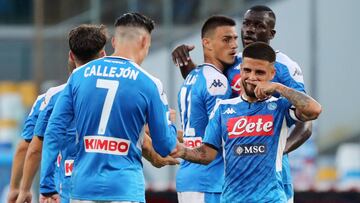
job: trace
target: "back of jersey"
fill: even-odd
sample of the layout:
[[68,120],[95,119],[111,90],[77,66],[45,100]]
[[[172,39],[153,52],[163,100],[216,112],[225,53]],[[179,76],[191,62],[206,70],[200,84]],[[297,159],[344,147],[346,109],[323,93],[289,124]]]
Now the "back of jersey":
[[142,170],[141,155],[142,139],[140,135],[144,125],[148,122],[150,131],[153,136],[154,149],[163,156],[167,156],[176,144],[175,128],[171,125],[166,117],[167,105],[166,96],[163,92],[161,82],[147,73],[136,64],[128,59],[113,57],[106,57],[91,62],[76,70],[68,81],[68,93],[73,96],[72,103],[76,124],[77,131],[79,135],[79,151],[74,165],[72,198],[77,199],[123,201],[135,201],[144,202],[144,179]]

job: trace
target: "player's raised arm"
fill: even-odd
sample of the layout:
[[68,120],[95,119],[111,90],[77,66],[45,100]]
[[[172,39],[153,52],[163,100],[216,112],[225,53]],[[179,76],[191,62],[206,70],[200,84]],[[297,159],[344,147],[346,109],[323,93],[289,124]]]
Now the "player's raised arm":
[[183,44],[176,47],[172,52],[172,57],[173,63],[177,66],[179,66],[182,76],[185,79],[187,76],[196,66],[193,62],[189,54],[189,52],[193,50],[196,47],[193,45],[187,45]]
[[307,121],[316,119],[320,114],[322,110],[321,106],[318,102],[308,95],[293,89],[285,86],[278,83],[277,85],[276,83],[276,91],[286,98],[294,105],[296,109],[295,113],[298,118],[303,121]]
[[260,99],[266,98],[276,92],[280,94],[284,97],[288,99],[292,105],[294,105],[296,109],[295,113],[298,118],[302,121],[315,120],[320,114],[322,110],[321,106],[318,102],[308,95],[291,88],[285,86],[279,83],[272,82],[268,82],[262,81],[264,82],[254,81],[247,81],[248,84],[256,85],[255,91],[256,97]]

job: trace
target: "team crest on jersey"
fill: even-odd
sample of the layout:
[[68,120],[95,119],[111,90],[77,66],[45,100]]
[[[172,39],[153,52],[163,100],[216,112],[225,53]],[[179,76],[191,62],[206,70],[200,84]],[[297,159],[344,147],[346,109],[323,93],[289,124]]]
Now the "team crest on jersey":
[[258,115],[254,116],[242,116],[228,119],[227,124],[228,135],[230,139],[239,137],[258,136],[272,136],[273,134],[273,116],[271,115]]
[[267,104],[267,105],[268,110],[272,110],[271,111],[276,109],[277,108],[277,104],[275,102],[271,102]]

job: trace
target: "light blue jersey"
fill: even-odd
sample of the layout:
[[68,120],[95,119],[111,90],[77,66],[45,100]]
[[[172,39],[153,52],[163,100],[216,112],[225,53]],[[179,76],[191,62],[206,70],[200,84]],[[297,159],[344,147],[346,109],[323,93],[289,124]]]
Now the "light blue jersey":
[[[61,198],[61,202],[69,202],[71,186],[70,178],[71,174],[72,164],[77,151],[76,142],[75,136],[76,134],[74,123],[73,122],[69,128],[68,127],[66,139],[61,143],[61,147],[58,151],[58,158],[56,162],[52,162],[52,169],[44,173],[41,167],[40,186],[40,193],[51,193],[56,191],[60,194]],[[66,84],[64,84],[59,86],[51,88],[47,91],[44,101],[40,108],[41,112],[37,123],[35,129],[35,134],[40,137],[44,137],[45,132],[47,128],[48,122],[57,101],[61,92],[64,88]],[[42,154],[48,154],[48,148],[43,147],[43,151]],[[42,162],[46,162],[50,161],[43,156]],[[46,140],[46,136],[44,139]]]
[[[224,74],[211,64],[204,64],[199,66],[191,72],[189,74],[181,87],[178,97],[178,101],[183,131],[184,133],[183,138],[185,146],[193,148],[201,145],[210,114],[218,99],[226,99],[230,97],[231,91],[227,80]],[[198,192],[221,193],[224,180],[224,165],[222,155],[220,152],[215,160],[207,166],[193,163],[183,160],[177,173],[176,180],[176,190],[179,192]]]
[[[154,148],[161,156],[167,156],[174,148],[176,144],[176,128],[168,119],[166,115],[168,111],[167,100],[161,82],[130,60],[123,58],[110,56],[92,61],[75,70],[70,77],[66,86],[60,95],[50,119],[45,135],[44,145],[50,152],[42,156],[49,160],[55,160],[59,140],[64,140],[66,136],[66,130],[74,119],[79,139],[79,148],[73,167],[71,199],[84,200],[145,202],[145,186],[141,160],[143,139],[141,131],[146,123],[148,124]],[[41,166],[46,173],[51,167],[51,162],[43,162]]]
[[[276,73],[272,81],[277,82],[302,92],[306,92],[305,91],[303,76],[302,72],[298,64],[291,59],[286,55],[281,52],[277,51],[276,54],[275,71]],[[236,59],[234,64],[227,70],[226,74],[229,81],[231,85],[232,91],[232,97],[239,96],[241,91],[240,82],[240,65],[242,61],[242,53],[239,53]],[[290,166],[288,158],[288,154],[283,157],[283,171],[282,169],[283,182],[286,188],[286,194],[289,200],[294,195],[290,170]],[[280,95],[273,95],[277,97]]]
[[289,126],[293,124],[296,118],[293,109],[290,109],[291,105],[285,98],[272,98],[254,103],[250,103],[240,97],[237,97],[232,99],[220,101],[215,107],[206,130],[203,142],[219,150],[224,149],[225,169],[225,181],[221,201],[225,203],[271,202],[278,203],[287,201],[283,186],[281,174],[282,168],[282,158]]
[[41,94],[43,95],[39,95],[33,105],[29,114],[24,123],[24,127],[21,135],[24,140],[30,142],[32,139],[34,134],[34,130],[39,114],[40,111],[39,111],[41,103],[43,102],[45,94]]

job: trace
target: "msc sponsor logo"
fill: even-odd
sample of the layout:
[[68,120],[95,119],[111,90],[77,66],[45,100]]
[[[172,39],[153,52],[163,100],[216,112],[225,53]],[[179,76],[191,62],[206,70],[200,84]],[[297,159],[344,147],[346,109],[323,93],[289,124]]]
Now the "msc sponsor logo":
[[227,126],[229,138],[233,138],[251,136],[269,136],[273,135],[273,116],[271,115],[258,115],[254,116],[242,116],[228,119]]
[[265,154],[267,152],[267,148],[265,144],[246,144],[242,145],[235,145],[234,148],[234,152],[235,154],[240,156],[241,155],[248,155]]
[[186,147],[193,148],[201,146],[202,142],[202,137],[185,137],[183,138],[184,144]]
[[70,176],[72,175],[73,167],[74,160],[65,160],[64,165],[65,172],[65,176]]
[[127,155],[128,153],[130,142],[131,141],[119,138],[100,136],[85,136],[84,139],[85,152],[99,153],[117,155]]

